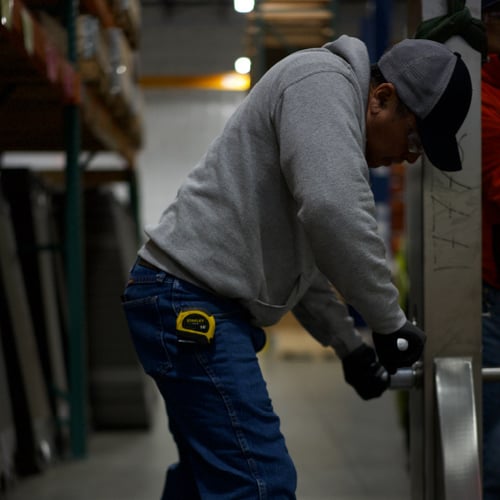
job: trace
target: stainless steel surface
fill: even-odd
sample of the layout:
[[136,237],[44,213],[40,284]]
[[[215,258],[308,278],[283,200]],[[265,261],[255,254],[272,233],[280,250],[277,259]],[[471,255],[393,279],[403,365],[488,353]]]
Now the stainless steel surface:
[[[436,439],[436,402],[434,372],[434,360],[439,357],[470,357],[472,361],[475,400],[480,401],[481,395],[480,357],[481,337],[481,183],[480,160],[480,56],[460,38],[454,37],[446,43],[453,50],[460,52],[471,73],[473,86],[473,99],[469,113],[457,136],[463,156],[463,171],[451,173],[439,171],[425,157],[421,164],[408,167],[407,183],[408,235],[410,287],[409,320],[415,319],[427,334],[421,388],[410,391],[410,452],[412,491],[412,500],[444,500],[442,470],[437,458],[439,445]],[[447,2],[443,0],[422,0],[422,16],[426,19],[447,13]],[[473,13],[479,12],[480,0],[468,0],[467,5]],[[476,410],[476,425],[482,420],[479,406]]]
[[418,387],[421,382],[422,376],[422,364],[417,362],[414,366],[406,368],[401,368],[394,374],[389,377],[389,388],[395,390],[405,390],[412,389]]
[[484,368],[483,366],[482,371],[482,376],[483,382],[500,382],[500,367],[492,367]]
[[444,488],[445,495],[442,500],[478,500],[482,498],[476,411],[474,391],[472,358],[436,358],[435,363],[435,372],[437,403],[443,468]]

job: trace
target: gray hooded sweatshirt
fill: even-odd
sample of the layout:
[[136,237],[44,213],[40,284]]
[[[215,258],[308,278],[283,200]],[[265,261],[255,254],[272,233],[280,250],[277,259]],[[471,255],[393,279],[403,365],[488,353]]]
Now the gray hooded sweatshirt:
[[359,39],[343,36],[321,48],[302,50],[287,57],[271,68],[251,90],[179,190],[176,199],[165,211],[157,225],[145,228],[149,239],[139,252],[141,256],[165,271],[219,295],[237,300],[249,311],[256,326],[272,325],[291,309],[303,326],[323,345],[331,345],[342,358],[362,343],[344,302],[352,305],[375,332],[394,333],[407,319],[398,304],[398,293],[391,281],[391,273],[385,259],[385,246],[377,230],[374,202],[365,155],[365,122],[370,80],[370,63],[365,45]]

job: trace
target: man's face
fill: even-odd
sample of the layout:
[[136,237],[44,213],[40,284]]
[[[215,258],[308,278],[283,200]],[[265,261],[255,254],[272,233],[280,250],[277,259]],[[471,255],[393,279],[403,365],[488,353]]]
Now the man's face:
[[381,166],[388,166],[394,163],[401,163],[405,161],[412,163],[418,159],[421,153],[420,143],[416,127],[415,116],[409,112],[404,114],[399,106],[399,99],[392,83],[384,83],[371,88],[368,103],[366,123],[366,143],[365,156],[369,167],[373,168]]

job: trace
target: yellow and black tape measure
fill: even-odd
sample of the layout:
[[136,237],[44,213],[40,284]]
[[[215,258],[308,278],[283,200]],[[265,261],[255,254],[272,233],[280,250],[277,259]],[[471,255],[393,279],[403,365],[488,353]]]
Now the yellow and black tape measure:
[[178,340],[181,342],[207,344],[211,343],[215,333],[215,318],[201,310],[192,309],[180,312],[176,320],[176,327]]

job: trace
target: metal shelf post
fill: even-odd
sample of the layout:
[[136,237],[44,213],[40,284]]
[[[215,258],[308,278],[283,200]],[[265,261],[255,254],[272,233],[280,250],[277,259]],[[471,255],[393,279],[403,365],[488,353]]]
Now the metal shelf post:
[[[70,443],[72,455],[77,459],[86,456],[87,420],[85,314],[83,258],[83,223],[81,171],[79,165],[80,141],[80,113],[79,104],[71,103],[65,107],[66,141],[66,251],[66,268],[68,299],[68,345],[70,400]],[[76,51],[76,21],[78,10],[78,0],[66,1],[66,16],[68,39],[68,59],[74,66],[77,60]]]

